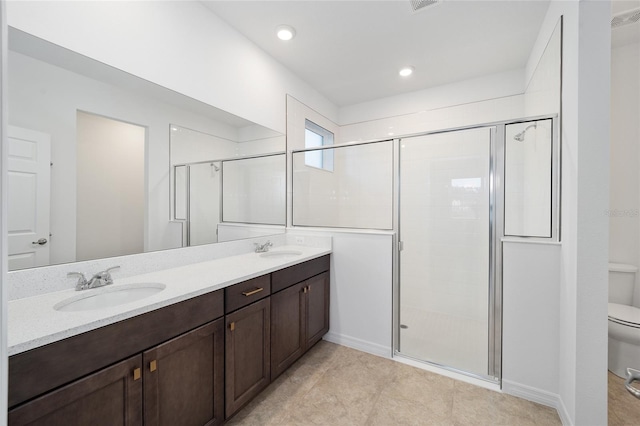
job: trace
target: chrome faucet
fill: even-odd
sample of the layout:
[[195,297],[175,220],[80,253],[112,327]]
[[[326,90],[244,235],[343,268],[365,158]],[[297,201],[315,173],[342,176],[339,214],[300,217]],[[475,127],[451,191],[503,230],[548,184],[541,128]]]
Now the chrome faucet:
[[256,245],[255,252],[257,253],[261,253],[268,252],[270,247],[271,247],[274,245],[268,240],[263,244],[254,243],[255,247]]
[[84,274],[79,272],[71,272],[67,274],[68,277],[77,276],[78,280],[75,289],[77,291],[95,288],[113,284],[113,279],[110,273],[111,271],[119,268],[119,266],[115,266],[102,271],[97,273],[87,280]]

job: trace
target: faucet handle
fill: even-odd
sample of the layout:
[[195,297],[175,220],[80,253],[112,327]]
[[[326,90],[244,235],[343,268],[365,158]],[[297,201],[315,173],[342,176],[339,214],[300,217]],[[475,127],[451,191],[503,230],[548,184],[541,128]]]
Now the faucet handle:
[[76,286],[76,290],[80,290],[84,289],[87,285],[88,283],[84,274],[79,272],[70,272],[66,275],[69,277],[75,277],[77,276],[78,278]]
[[86,281],[86,278],[84,274],[79,272],[70,272],[66,275],[69,277],[79,276],[79,279]]
[[105,274],[110,275],[111,270],[112,271],[120,268],[120,266],[113,266],[108,268],[104,271],[102,272]]
[[120,268],[120,266],[115,266],[108,268],[105,270],[96,274],[101,279],[105,282],[101,285],[105,285],[113,283],[113,280],[110,273],[112,271]]
[[273,246],[273,245],[268,239],[264,244],[254,243],[256,253],[260,253],[268,251],[269,247]]

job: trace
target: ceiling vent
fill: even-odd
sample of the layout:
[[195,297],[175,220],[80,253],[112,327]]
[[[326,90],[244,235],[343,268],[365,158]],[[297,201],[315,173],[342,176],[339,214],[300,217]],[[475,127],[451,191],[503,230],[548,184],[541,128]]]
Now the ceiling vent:
[[411,5],[414,12],[424,9],[430,6],[434,6],[440,4],[444,0],[410,0]]
[[636,23],[640,20],[640,9],[636,9],[630,11],[619,14],[612,17],[611,22],[611,28],[613,29],[617,28],[631,24]]

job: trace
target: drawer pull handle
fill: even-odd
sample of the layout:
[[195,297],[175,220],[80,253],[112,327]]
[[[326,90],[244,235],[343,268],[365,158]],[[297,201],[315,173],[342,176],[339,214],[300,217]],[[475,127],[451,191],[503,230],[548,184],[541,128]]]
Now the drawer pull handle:
[[264,288],[257,288],[255,289],[250,291],[246,291],[242,292],[243,295],[248,297],[249,296],[256,294],[264,290]]
[[305,285],[303,288],[303,293],[307,293],[308,289],[307,285],[306,287]]
[[154,360],[150,362],[150,364],[149,368],[151,372],[155,371],[157,368],[157,362],[158,361]]
[[141,369],[139,368],[135,368],[133,371],[133,380],[136,381],[140,379],[141,377]]

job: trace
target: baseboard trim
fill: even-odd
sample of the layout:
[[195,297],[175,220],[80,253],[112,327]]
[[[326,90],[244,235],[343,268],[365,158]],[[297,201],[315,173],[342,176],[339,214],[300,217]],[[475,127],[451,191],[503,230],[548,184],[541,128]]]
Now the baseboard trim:
[[324,340],[364,352],[390,359],[392,358],[392,351],[391,347],[384,346],[348,336],[338,334],[330,331],[324,336]]
[[559,395],[553,393],[529,386],[503,379],[502,382],[502,392],[521,398],[553,408],[557,411],[563,426],[574,426],[564,403]]

